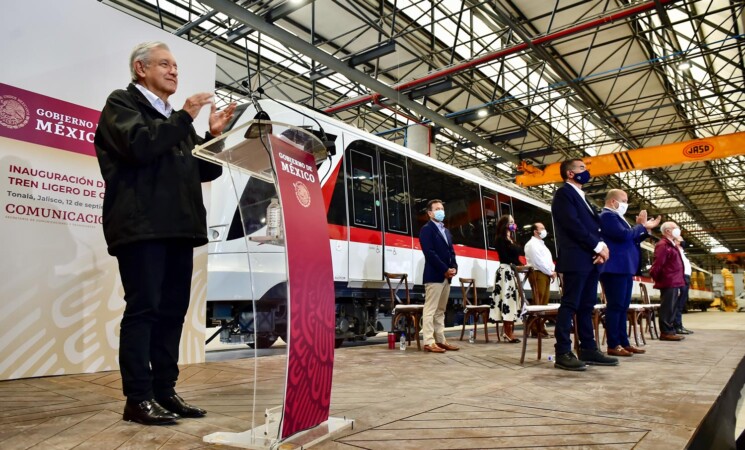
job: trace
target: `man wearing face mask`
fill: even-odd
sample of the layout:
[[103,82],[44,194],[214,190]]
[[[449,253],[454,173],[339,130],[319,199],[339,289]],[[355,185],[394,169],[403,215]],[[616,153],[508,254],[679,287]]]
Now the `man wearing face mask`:
[[[579,371],[586,370],[586,364],[610,366],[618,365],[618,359],[607,356],[598,350],[592,320],[593,310],[596,303],[599,274],[598,265],[608,261],[610,254],[607,246],[602,240],[600,230],[600,218],[594,207],[586,201],[582,187],[591,177],[582,159],[572,159],[560,163],[560,173],[565,183],[555,192],[552,203],[552,213],[558,245],[558,259],[555,271],[563,274],[563,292],[555,329],[556,342],[555,347],[556,354],[555,367],[566,370]],[[575,315],[579,339],[579,359],[572,352],[571,332]]]
[[680,236],[680,228],[673,222],[666,222],[661,225],[662,238],[656,243],[654,254],[654,261],[649,273],[655,281],[654,288],[659,289],[661,301],[659,318],[660,330],[660,340],[667,341],[680,341],[685,338],[677,334],[675,327],[675,310],[681,287],[685,286],[683,261],[680,252],[676,246],[675,239]]
[[676,240],[676,244],[682,259],[684,267],[684,279],[685,285],[681,287],[680,294],[676,303],[675,320],[674,326],[676,330],[676,334],[681,335],[693,334],[694,332],[684,327],[682,323],[682,315],[689,297],[689,292],[692,270],[690,262],[685,254],[684,248],[685,244],[681,235]]
[[[544,241],[548,234],[543,223],[537,222],[531,226],[532,236],[530,240],[525,244],[524,250],[527,263],[535,269],[529,273],[530,282],[533,290],[533,297],[532,304],[537,305],[545,305],[549,303],[550,289],[550,283],[556,279],[555,265],[550,251]],[[540,333],[545,337],[549,337],[545,329],[530,331],[534,335]]]
[[425,286],[425,302],[422,321],[422,330],[425,352],[442,353],[446,351],[456,351],[460,348],[448,343],[444,334],[444,325],[445,311],[449,297],[451,280],[457,273],[457,264],[453,244],[453,238],[448,229],[444,226],[445,212],[442,201],[438,199],[428,201],[427,212],[430,220],[421,228],[419,236],[420,243],[425,260],[423,275],[423,282]]
[[614,257],[600,267],[600,280],[603,285],[607,301],[606,318],[606,327],[608,348],[607,355],[629,357],[636,353],[645,353],[645,351],[630,344],[627,333],[627,311],[630,303],[633,284],[633,276],[638,272],[640,261],[640,243],[649,236],[649,231],[659,225],[660,216],[653,220],[647,220],[647,212],[643,209],[636,219],[636,225],[631,227],[623,217],[628,207],[628,195],[621,189],[612,189],[607,194],[604,208],[600,215],[602,236]]

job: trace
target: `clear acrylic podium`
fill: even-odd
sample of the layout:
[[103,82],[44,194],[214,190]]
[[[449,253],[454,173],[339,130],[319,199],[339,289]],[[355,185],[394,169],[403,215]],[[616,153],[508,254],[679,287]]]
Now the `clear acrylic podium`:
[[[251,403],[251,429],[240,433],[220,432],[204,436],[204,442],[254,449],[306,448],[352,426],[352,419],[328,417],[333,370],[335,314],[333,276],[325,209],[316,164],[326,158],[326,149],[320,140],[304,129],[266,120],[252,120],[194,149],[195,156],[223,166],[225,176],[229,177],[235,204],[246,232],[243,242],[248,270],[240,286],[246,290],[246,298],[259,299],[269,278],[271,284],[285,280],[288,317],[285,373],[278,373],[276,359],[272,365],[264,358],[254,357]],[[248,182],[252,177],[275,185],[277,197],[267,204],[266,226],[258,229],[245,226],[250,218],[244,216],[244,190],[250,188]],[[261,326],[257,306],[259,302],[253,301],[254,334]],[[247,399],[236,398],[242,405]]]

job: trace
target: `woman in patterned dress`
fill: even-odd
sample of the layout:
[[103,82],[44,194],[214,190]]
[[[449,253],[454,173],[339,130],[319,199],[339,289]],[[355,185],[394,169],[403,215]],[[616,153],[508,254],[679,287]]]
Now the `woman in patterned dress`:
[[521,266],[519,256],[523,255],[523,248],[516,241],[516,232],[517,226],[512,215],[503,215],[497,223],[496,242],[495,246],[499,256],[500,265],[497,270],[494,290],[492,296],[492,308],[490,312],[490,319],[503,322],[503,339],[509,343],[517,343],[522,342],[514,334],[514,323],[518,315],[518,296],[516,282],[516,276],[510,265]]

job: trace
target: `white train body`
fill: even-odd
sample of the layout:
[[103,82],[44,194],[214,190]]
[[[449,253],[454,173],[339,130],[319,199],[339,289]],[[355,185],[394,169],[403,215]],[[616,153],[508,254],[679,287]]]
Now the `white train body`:
[[[408,273],[414,298],[422,298],[423,288],[421,282],[424,260],[417,237],[419,229],[427,219],[424,207],[429,199],[444,199],[447,216],[445,224],[453,233],[460,277],[475,278],[481,300],[486,300],[499,263],[493,244],[496,222],[501,214],[512,213],[520,227],[518,236],[521,242],[528,240],[530,223],[541,220],[549,231],[548,245],[555,256],[550,207],[518,188],[509,188],[456,168],[301,106],[262,100],[260,105],[273,121],[319,130],[316,120],[336,146],[336,153],[318,167],[329,220],[329,238],[337,300],[337,343],[347,339],[363,339],[389,326],[383,318],[390,304],[388,289],[384,284],[383,272]],[[212,184],[208,223],[210,239],[208,258],[208,319],[224,323],[239,316],[231,331],[235,334],[256,332],[257,344],[264,346],[272,343],[277,336],[284,336],[286,311],[284,299],[286,274],[284,249],[278,246],[253,242],[243,236],[265,236],[265,211],[274,192],[273,185],[234,171],[225,174]],[[248,106],[237,119],[234,127],[253,119],[256,113],[254,106]],[[237,212],[239,203],[234,192],[234,181],[246,223],[242,229]],[[450,296],[457,300],[461,296],[456,276]],[[243,139],[241,132],[226,139],[228,147]],[[558,296],[558,287],[552,283],[553,296]],[[260,317],[253,321],[253,306]]]

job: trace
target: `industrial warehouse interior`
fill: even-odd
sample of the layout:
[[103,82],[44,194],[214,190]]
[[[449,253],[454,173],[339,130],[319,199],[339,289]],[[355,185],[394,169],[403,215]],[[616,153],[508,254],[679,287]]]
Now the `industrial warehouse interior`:
[[[745,2],[737,0],[98,0],[32,0],[5,4],[6,22],[0,72],[0,196],[3,200],[0,317],[0,449],[595,449],[745,449],[745,38]],[[161,363],[146,359],[144,381],[128,371],[127,322],[174,314],[178,334],[167,339],[157,323],[135,347],[149,356],[166,340],[177,380],[161,402]],[[185,280],[172,284],[171,265],[137,246],[142,243],[186,245]],[[164,300],[185,297],[177,312],[156,302],[136,314],[134,302],[156,285]],[[428,234],[436,225],[450,261],[441,266]],[[606,226],[609,215],[623,224],[623,253]],[[550,269],[532,260],[527,243],[541,244]],[[632,266],[619,285],[611,266],[623,258]],[[579,212],[560,202],[565,192],[578,192]],[[151,385],[148,396],[132,394],[133,380]]]

